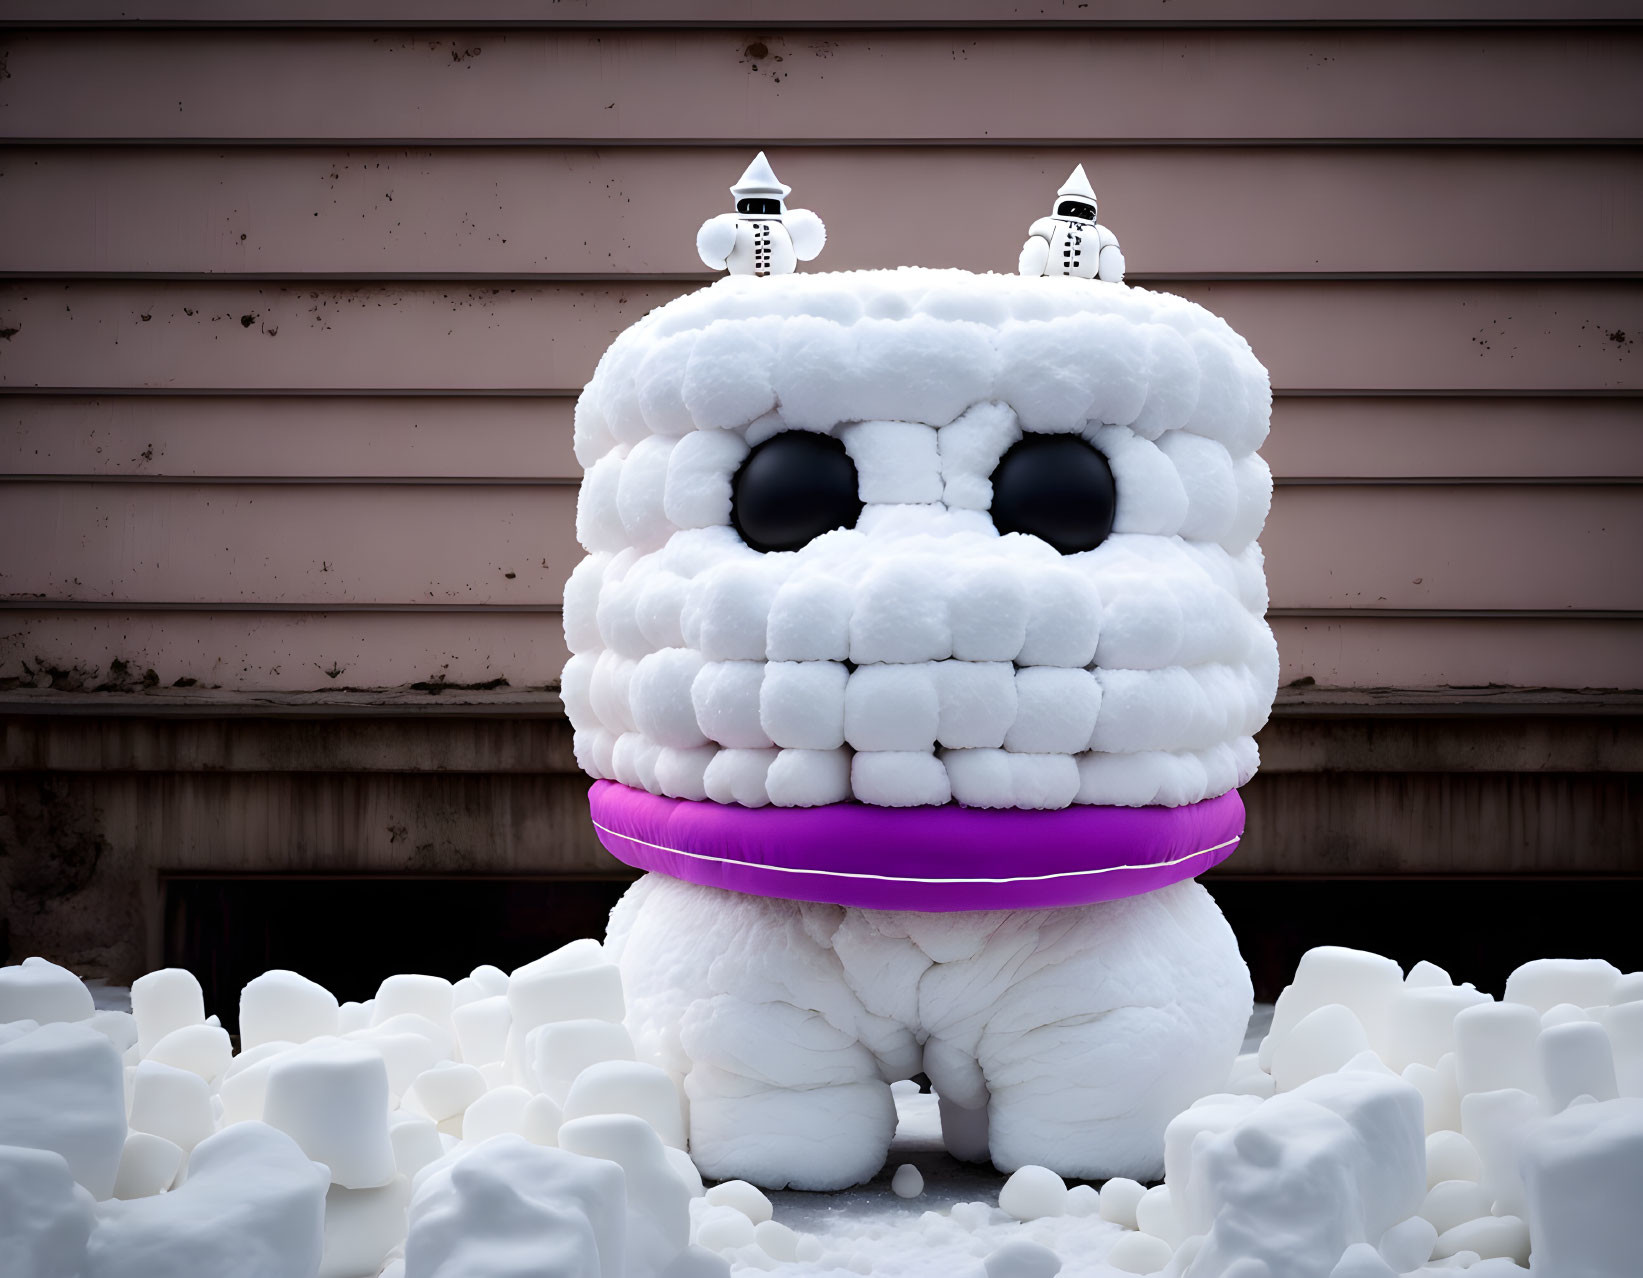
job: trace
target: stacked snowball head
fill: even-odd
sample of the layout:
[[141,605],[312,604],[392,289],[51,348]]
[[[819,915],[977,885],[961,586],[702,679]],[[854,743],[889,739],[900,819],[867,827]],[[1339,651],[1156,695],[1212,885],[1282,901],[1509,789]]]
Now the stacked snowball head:
[[564,695],[579,763],[589,774],[674,798],[799,807],[853,800],[874,805],[1054,809],[1076,804],[1182,806],[1226,793],[1252,776],[1278,670],[1258,536],[1271,503],[1271,473],[1257,453],[1271,416],[1268,376],[1243,339],[1218,317],[1178,297],[1096,281],[909,269],[725,279],[655,310],[611,344],[577,405],[575,447],[584,471],[576,528],[587,555],[566,584]]

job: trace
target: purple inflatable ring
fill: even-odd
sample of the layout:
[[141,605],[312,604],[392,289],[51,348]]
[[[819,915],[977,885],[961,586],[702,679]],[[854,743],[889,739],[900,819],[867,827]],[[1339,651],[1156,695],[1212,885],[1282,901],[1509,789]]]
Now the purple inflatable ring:
[[853,802],[810,808],[759,808],[668,798],[602,779],[589,791],[592,820],[605,849],[630,866],[699,884],[753,895],[870,908],[940,912],[1073,906],[1137,895],[1198,875],[1232,854],[1242,835],[1245,809],[1236,791],[1189,806],[1128,808],[1083,805],[1045,811],[971,809],[960,807],[881,808]]

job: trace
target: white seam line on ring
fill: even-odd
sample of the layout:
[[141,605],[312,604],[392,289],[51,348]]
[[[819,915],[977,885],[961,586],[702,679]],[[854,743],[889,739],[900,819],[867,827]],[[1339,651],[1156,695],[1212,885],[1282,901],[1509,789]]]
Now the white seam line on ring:
[[904,883],[940,885],[951,884],[1003,884],[1102,874],[1116,871],[1167,868],[1222,849],[1240,841],[1241,833],[1223,842],[1172,860],[1136,865],[1119,865],[1038,875],[1001,878],[922,878],[763,864],[691,852],[654,843],[610,829],[595,820],[591,823],[602,833],[653,849],[694,859],[758,870]]

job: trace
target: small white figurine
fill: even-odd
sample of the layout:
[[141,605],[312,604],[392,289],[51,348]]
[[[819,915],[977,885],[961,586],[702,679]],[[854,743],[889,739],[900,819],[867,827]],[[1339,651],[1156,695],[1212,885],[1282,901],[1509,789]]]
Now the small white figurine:
[[1019,258],[1018,271],[1023,277],[1060,275],[1122,283],[1125,263],[1114,232],[1096,222],[1097,202],[1081,163],[1058,191],[1054,214],[1033,222]]
[[826,235],[822,219],[807,209],[785,209],[784,202],[791,188],[779,182],[762,150],[730,191],[736,199],[736,213],[718,215],[704,223],[697,234],[698,253],[704,263],[712,269],[728,269],[733,274],[764,276],[794,273],[798,261],[813,261],[824,247]]

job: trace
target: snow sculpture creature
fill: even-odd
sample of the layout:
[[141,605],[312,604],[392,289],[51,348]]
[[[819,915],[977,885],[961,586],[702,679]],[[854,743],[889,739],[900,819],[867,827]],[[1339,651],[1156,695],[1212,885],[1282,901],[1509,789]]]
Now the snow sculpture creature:
[[732,274],[764,276],[794,273],[797,262],[816,259],[825,244],[825,227],[819,216],[806,209],[785,209],[785,199],[792,189],[778,180],[762,150],[730,191],[736,199],[736,213],[718,215],[704,223],[696,236],[699,258],[713,270],[729,269]]
[[948,1148],[1007,1170],[1037,1162],[1068,1176],[1156,1178],[1169,1118],[1225,1080],[1251,1008],[1251,985],[1231,930],[1194,875],[1232,852],[1243,827],[1236,787],[1252,776],[1278,673],[1258,537],[1271,500],[1271,475],[1257,453],[1271,414],[1267,375],[1244,341],[1214,314],[1173,296],[1092,281],[908,269],[723,279],[653,311],[612,343],[577,405],[578,537],[589,553],[565,586],[563,694],[600,839],[645,874],[612,911],[607,945],[621,967],[634,1043],[683,1083],[692,1155],[705,1176],[831,1190],[869,1179],[883,1163],[895,1122],[889,1083],[924,1072],[939,1095]]
[[1058,192],[1053,215],[1033,222],[1019,258],[1018,273],[1024,276],[1064,275],[1122,284],[1125,263],[1114,232],[1096,222],[1097,202],[1081,163]]

